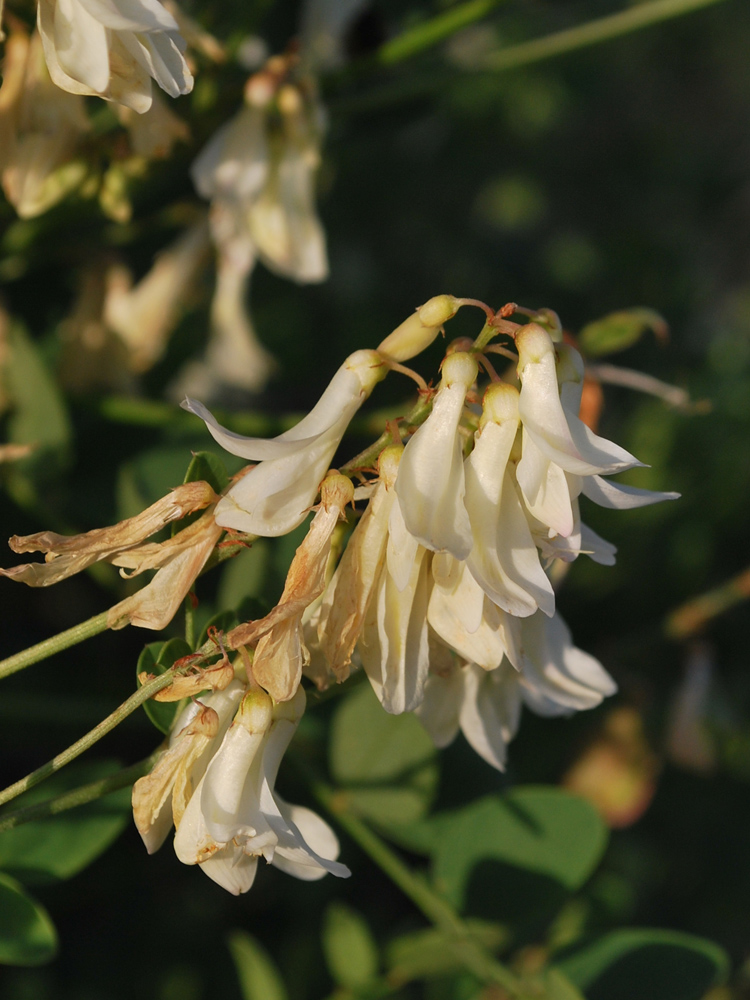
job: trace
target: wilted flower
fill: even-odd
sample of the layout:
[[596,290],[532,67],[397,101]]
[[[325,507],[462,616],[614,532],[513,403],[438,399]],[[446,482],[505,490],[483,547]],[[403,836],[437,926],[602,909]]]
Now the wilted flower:
[[98,96],[124,105],[141,114],[151,107],[152,77],[172,98],[192,91],[193,79],[184,57],[185,43],[179,33],[176,21],[157,0],[39,0],[38,23],[47,63],[53,82],[62,89],[74,94]]
[[24,564],[0,571],[1,575],[37,588],[55,584],[99,561],[105,561],[130,571],[129,576],[134,576],[146,570],[157,569],[156,575],[144,588],[112,607],[108,613],[108,628],[117,629],[130,624],[155,630],[162,629],[171,621],[221,536],[222,530],[215,522],[212,509],[165,541],[150,543],[145,540],[163,527],[203,508],[212,507],[218,497],[206,482],[192,482],[176,488],[168,495],[135,517],[124,520],[116,525],[73,536],[62,536],[52,532],[42,532],[28,536],[13,536],[8,543],[14,552],[45,552],[45,562]]
[[309,654],[303,639],[302,620],[306,609],[324,592],[325,574],[331,546],[331,536],[338,523],[344,516],[344,508],[353,501],[354,491],[351,481],[347,477],[331,472],[321,485],[321,500],[306,536],[296,552],[289,569],[283,593],[277,605],[265,618],[234,629],[227,637],[234,648],[257,640],[253,663],[253,677],[277,702],[286,701],[293,697],[299,686],[303,666],[309,662]]
[[300,687],[291,701],[278,705],[260,688],[251,688],[245,695],[234,720],[190,800],[177,829],[175,847],[178,858],[186,864],[198,864],[209,877],[234,894],[246,892],[254,881],[259,857],[297,878],[314,881],[329,873],[348,878],[350,870],[335,860],[340,850],[335,834],[321,818],[309,809],[284,802],[274,789],[279,763],[296,730],[305,707],[305,693]]

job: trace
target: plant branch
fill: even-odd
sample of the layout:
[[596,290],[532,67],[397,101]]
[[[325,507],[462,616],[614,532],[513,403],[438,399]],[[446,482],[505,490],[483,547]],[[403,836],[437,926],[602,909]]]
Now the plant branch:
[[0,817],[0,834],[28,822],[47,818],[96,800],[112,792],[131,785],[140,777],[149,772],[161,752],[157,750],[146,758],[107,777],[64,793],[42,802],[31,805]]
[[5,677],[52,656],[59,652],[107,630],[107,620],[108,612],[103,612],[71,628],[7,658],[0,662],[0,679]]
[[487,56],[481,63],[482,70],[504,71],[532,64],[589,46],[601,43],[661,22],[722,1],[718,0],[654,0],[648,3],[640,3],[624,10],[574,27],[502,49]]
[[714,618],[727,611],[750,597],[750,567],[719,586],[685,603],[668,615],[665,624],[665,631],[670,639],[683,640],[693,636],[700,631]]
[[92,746],[118,725],[148,699],[171,683],[181,667],[177,665],[150,681],[135,692],[112,713],[75,743],[48,762],[0,792],[0,805],[12,800],[58,771]]
[[522,984],[512,972],[492,957],[476,940],[451,905],[420,878],[395,854],[387,844],[350,810],[346,793],[335,791],[312,774],[307,766],[295,758],[295,764],[305,771],[312,791],[317,799],[336,819],[340,825],[414,904],[430,922],[450,935],[455,953],[467,969],[483,982],[498,984],[516,998],[524,995]]
[[463,29],[486,16],[494,8],[503,0],[468,0],[458,4],[432,18],[404,31],[396,37],[384,43],[378,50],[375,57],[378,64],[388,66],[401,62],[419,53],[440,43],[458,31]]

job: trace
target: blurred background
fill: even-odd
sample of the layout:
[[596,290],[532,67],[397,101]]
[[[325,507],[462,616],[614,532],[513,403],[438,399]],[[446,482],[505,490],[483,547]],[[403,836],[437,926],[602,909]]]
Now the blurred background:
[[[669,325],[668,339],[647,331],[624,350],[592,361],[638,370],[684,390],[691,403],[681,405],[607,384],[598,429],[651,466],[623,477],[636,486],[681,492],[682,500],[625,513],[590,507],[586,521],[620,550],[615,568],[578,560],[562,584],[558,602],[579,646],[597,656],[618,682],[621,693],[595,711],[556,721],[525,715],[505,776],[492,771],[460,739],[434,761],[433,810],[453,810],[509,786],[557,783],[594,801],[612,834],[596,874],[550,914],[533,911],[514,931],[516,962],[555,939],[618,926],[659,927],[703,936],[727,950],[733,970],[727,984],[712,989],[711,1000],[750,996],[750,680],[747,639],[750,535],[750,6],[727,0],[627,35],[507,70],[487,68],[503,49],[622,10],[609,0],[485,3],[488,13],[437,43],[386,61],[388,43],[465,4],[372,0],[347,26],[341,62],[320,72],[319,85],[327,121],[316,191],[331,267],[327,281],[300,285],[257,265],[247,303],[260,342],[275,359],[275,371],[263,389],[220,392],[216,411],[244,433],[273,433],[311,406],[347,353],[375,345],[419,304],[440,293],[554,309],[572,336],[600,317],[637,306],[655,310]],[[91,128],[83,153],[88,179],[45,213],[21,220],[7,200],[0,204],[2,440],[40,444],[30,457],[1,466],[0,520],[6,536],[43,530],[82,531],[132,515],[182,480],[193,449],[217,450],[198,420],[178,410],[174,389],[186,364],[204,351],[214,273],[206,266],[192,283],[161,357],[147,370],[116,379],[74,348],[81,338],[82,290],[105,268],[125,266],[136,283],[203,208],[187,169],[214,131],[238,109],[248,70],[233,59],[201,65],[194,93],[169,104],[191,127],[169,156],[128,174],[121,130],[109,106],[90,99]],[[372,939],[383,949],[396,932],[419,926],[414,909],[344,833],[341,854],[354,873],[351,881],[300,885],[268,869],[247,896],[236,899],[176,860],[169,846],[150,859],[126,816],[127,794],[108,798],[113,846],[70,880],[9,868],[48,910],[60,934],[60,954],[50,965],[0,970],[2,1000],[206,1000],[255,996],[241,985],[228,943],[236,931],[252,933],[279,966],[291,1000],[316,1000],[339,990],[322,935],[342,905],[366,913]],[[148,632],[107,633],[3,681],[0,717],[4,785],[58,753],[129,695]],[[108,608],[127,586],[107,567],[40,592],[0,580],[3,647],[7,656]],[[261,544],[199,582],[199,623],[249,597],[274,603],[298,536]],[[283,51],[301,22],[297,3],[195,1],[184,8],[234,53],[261,38],[270,53]],[[140,711],[95,749],[90,767],[132,763],[152,752],[161,737]],[[383,412],[404,413],[412,394],[408,382],[392,377],[377,391],[341,448],[344,461],[380,432]],[[336,697],[307,712],[299,750],[326,770],[328,724],[339,708]],[[394,996],[479,997],[476,986],[454,977],[407,984]],[[285,797],[310,802],[304,782],[290,769],[280,779]],[[448,335],[477,335],[480,314],[463,310]],[[437,344],[414,367],[434,379],[441,349]],[[695,617],[675,611],[719,589]],[[492,918],[513,922],[501,891]]]

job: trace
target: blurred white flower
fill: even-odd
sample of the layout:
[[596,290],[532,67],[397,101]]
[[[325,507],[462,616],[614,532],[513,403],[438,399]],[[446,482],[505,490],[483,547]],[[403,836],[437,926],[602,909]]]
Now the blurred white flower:
[[31,218],[46,211],[81,184],[88,171],[87,163],[74,157],[80,138],[90,129],[82,97],[63,93],[51,80],[45,64],[40,35],[35,30],[30,38],[15,22],[6,44],[3,65],[3,85],[0,91],[0,172],[5,195],[22,218]]
[[191,92],[193,79],[184,57],[185,45],[174,18],[158,0],[38,0],[38,22],[50,75],[57,86],[73,94],[98,96],[124,105],[140,113],[147,111],[152,103],[152,78],[172,97]]
[[248,891],[254,881],[259,857],[300,879],[316,880],[329,873],[348,878],[350,870],[335,860],[339,852],[338,842],[331,828],[311,810],[284,802],[274,788],[279,765],[304,712],[305,696],[302,687],[291,701],[277,705],[259,687],[245,693],[234,721],[208,766],[186,808],[175,837],[175,850],[179,859],[187,864],[198,864],[207,875],[230,892],[237,894]]

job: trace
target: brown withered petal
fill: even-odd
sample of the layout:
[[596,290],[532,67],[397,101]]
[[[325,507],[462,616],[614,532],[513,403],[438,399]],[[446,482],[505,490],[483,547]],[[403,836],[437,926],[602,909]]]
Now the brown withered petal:
[[[187,697],[191,697],[209,689],[213,691],[224,690],[234,678],[234,667],[225,659],[210,667],[181,677],[177,677],[172,684],[153,695],[154,701],[167,702],[179,701]],[[143,672],[139,676],[139,681],[143,684],[152,679],[154,675]]]
[[[93,530],[79,535],[65,536],[47,531],[27,536],[13,536],[9,541],[10,548],[16,553],[45,552],[45,563],[26,564],[6,570],[0,568],[0,575],[23,582],[35,587],[47,586],[73,575],[95,562],[105,560],[121,565],[130,565],[122,555],[123,551],[133,548],[166,525],[213,503],[218,499],[208,483],[200,481],[179,486],[144,511],[113,526]],[[145,560],[140,560],[141,569],[149,568],[149,564],[141,565]],[[159,565],[162,561],[151,561],[150,566]]]
[[148,852],[152,853],[160,847],[172,826],[172,810],[167,804],[179,772],[200,755],[217,733],[219,724],[218,714],[211,708],[205,705],[193,720],[177,737],[172,746],[164,750],[151,772],[134,783],[132,794],[132,801],[135,824],[146,845]]
[[160,567],[151,581],[138,592],[115,605],[108,612],[107,627],[113,629],[122,628],[129,624],[154,630],[162,630],[171,621],[211,553],[223,530],[215,524],[212,516],[204,516],[197,524],[203,522],[202,537],[198,536],[190,547],[178,552],[172,559]]

